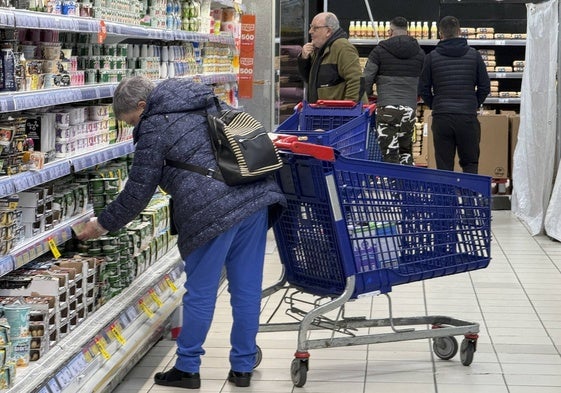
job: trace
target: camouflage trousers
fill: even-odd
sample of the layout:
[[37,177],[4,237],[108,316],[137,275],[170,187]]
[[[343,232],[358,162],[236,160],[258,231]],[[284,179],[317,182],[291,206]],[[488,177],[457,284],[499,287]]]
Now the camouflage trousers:
[[414,126],[416,120],[415,113],[415,109],[407,106],[397,106],[387,105],[389,106],[378,107],[376,113],[376,118],[378,139],[383,161],[391,163],[398,163],[404,165],[413,165],[412,148],[412,141]]

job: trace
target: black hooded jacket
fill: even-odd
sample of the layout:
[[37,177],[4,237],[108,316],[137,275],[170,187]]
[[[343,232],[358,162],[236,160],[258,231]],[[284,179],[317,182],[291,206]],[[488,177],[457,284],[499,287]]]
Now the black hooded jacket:
[[477,115],[477,110],[484,102],[490,91],[490,82],[484,61],[478,51],[468,46],[466,38],[450,38],[439,42],[435,49],[426,56],[419,84],[419,92],[425,103],[433,110],[433,115],[440,114],[464,114]]
[[378,98],[376,103],[380,106],[393,105],[402,105],[415,108],[417,103],[417,89],[418,79],[422,69],[425,54],[415,38],[405,35],[398,35],[382,41],[370,52],[364,72],[366,91],[368,95],[372,95],[372,84],[376,82]]

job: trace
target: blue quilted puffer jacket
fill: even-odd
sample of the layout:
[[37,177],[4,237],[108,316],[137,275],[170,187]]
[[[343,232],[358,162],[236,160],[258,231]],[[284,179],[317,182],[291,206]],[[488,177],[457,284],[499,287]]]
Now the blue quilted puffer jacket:
[[139,124],[134,128],[135,154],[128,181],[116,200],[106,207],[98,218],[99,223],[109,231],[115,231],[134,219],[148,204],[158,185],[172,196],[174,203],[173,213],[178,233],[178,247],[183,258],[196,249],[251,215],[264,208],[286,206],[285,198],[274,180],[265,180],[240,186],[231,187],[220,181],[186,170],[164,165],[165,159],[191,163],[199,166],[216,169],[217,165],[208,136],[206,118],[203,113],[192,113],[188,111],[206,109],[213,111],[211,88],[203,84],[183,79],[170,79],[159,84],[151,93]]

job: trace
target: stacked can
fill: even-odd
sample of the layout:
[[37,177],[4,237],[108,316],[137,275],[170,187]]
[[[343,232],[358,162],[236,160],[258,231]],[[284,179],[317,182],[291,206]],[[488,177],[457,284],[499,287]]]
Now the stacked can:
[[5,323],[0,323],[0,390],[8,389],[12,387],[16,374],[15,362],[11,361],[12,355],[12,344],[10,338],[10,326]]
[[9,332],[9,340],[11,343],[11,353],[8,358],[15,363],[15,367],[23,367],[28,366],[30,358],[30,348],[31,338],[29,328],[30,306],[26,304],[19,304],[13,303],[3,305],[2,312],[10,327]]

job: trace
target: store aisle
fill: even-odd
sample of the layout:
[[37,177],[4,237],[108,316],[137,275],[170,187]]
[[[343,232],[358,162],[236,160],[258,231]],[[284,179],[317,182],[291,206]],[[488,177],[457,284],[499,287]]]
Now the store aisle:
[[[394,316],[445,315],[480,323],[480,337],[472,366],[462,366],[458,355],[446,362],[435,357],[429,340],[423,340],[328,349],[312,349],[307,382],[303,388],[295,388],[291,382],[289,369],[297,343],[296,332],[260,333],[258,342],[263,351],[263,361],[255,371],[250,388],[237,388],[225,381],[228,370],[228,334],[231,321],[228,294],[222,287],[214,323],[208,338],[201,371],[202,385],[200,393],[237,391],[279,393],[297,392],[340,393],[390,392],[397,393],[559,393],[561,389],[561,244],[543,236],[531,237],[521,222],[509,211],[493,211],[492,261],[487,269],[394,287],[392,294]],[[173,366],[175,342],[164,339],[136,366],[115,391],[119,393],[170,393],[188,390],[153,385],[153,374]],[[348,302],[347,315],[387,318],[388,307],[384,296]],[[265,281],[272,284],[279,275],[279,264],[272,236],[268,246]],[[280,293],[264,302],[264,323],[281,298]],[[285,304],[273,321],[293,321],[284,312]]]

